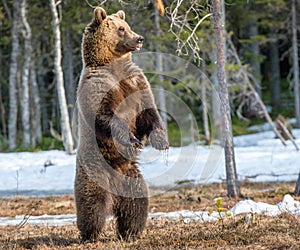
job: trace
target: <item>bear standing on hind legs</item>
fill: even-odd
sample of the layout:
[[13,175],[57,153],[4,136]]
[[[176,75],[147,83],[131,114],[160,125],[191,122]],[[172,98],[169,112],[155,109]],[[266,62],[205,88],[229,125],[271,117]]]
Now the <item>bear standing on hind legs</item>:
[[143,38],[132,31],[125,21],[125,14],[122,10],[108,16],[103,8],[97,7],[94,11],[93,21],[86,28],[83,36],[82,45],[83,67],[77,93],[77,97],[79,124],[79,143],[76,161],[75,196],[77,215],[77,225],[80,231],[82,240],[98,240],[107,216],[113,214],[116,219],[116,229],[118,237],[125,240],[139,236],[145,226],[148,213],[148,193],[146,184],[139,170],[137,163],[140,150],[143,146],[142,139],[149,138],[152,146],[159,150],[166,150],[168,146],[167,135],[156,107],[150,85],[141,69],[131,62],[131,52],[142,48]]

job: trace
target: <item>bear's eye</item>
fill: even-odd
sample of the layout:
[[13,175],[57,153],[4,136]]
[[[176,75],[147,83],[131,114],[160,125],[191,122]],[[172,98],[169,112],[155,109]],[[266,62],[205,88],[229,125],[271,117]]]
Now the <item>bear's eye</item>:
[[121,32],[125,32],[125,28],[123,27],[119,27],[119,31]]

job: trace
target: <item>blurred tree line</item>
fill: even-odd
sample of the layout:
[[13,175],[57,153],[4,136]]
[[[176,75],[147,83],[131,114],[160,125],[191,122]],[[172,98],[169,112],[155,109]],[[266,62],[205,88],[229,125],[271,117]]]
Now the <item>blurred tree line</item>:
[[[44,149],[59,147],[64,136],[62,126],[55,68],[55,35],[53,29],[53,18],[50,7],[50,1],[22,0],[1,0],[0,9],[0,150],[33,149],[37,147]],[[92,20],[93,10],[91,5],[95,7],[100,4],[111,14],[122,8],[126,13],[126,19],[135,32],[146,37],[143,50],[161,52],[179,56],[194,64],[201,69],[213,84],[216,76],[213,27],[210,18],[211,9],[209,1],[203,0],[184,1],[180,6],[177,0],[163,0],[167,12],[161,17],[156,10],[155,1],[149,0],[142,0],[127,1],[63,0],[55,2],[60,23],[63,79],[69,120],[72,121],[76,98],[76,89],[82,68],[81,53],[81,40],[84,28]],[[273,117],[280,113],[290,117],[295,117],[295,100],[293,75],[292,24],[292,0],[228,0],[225,4],[225,24],[228,38],[232,43],[257,92],[268,106]],[[233,58],[232,47],[227,46],[227,65],[230,100],[232,114],[248,122],[261,115],[255,108],[256,102],[247,91],[243,79],[239,77],[240,67]],[[195,94],[186,84],[166,77],[152,76],[150,82],[174,92],[188,103],[193,110],[200,125],[206,124],[204,117],[205,105],[214,106],[214,100],[209,88],[205,89],[204,82],[195,81],[191,84],[198,85],[202,95]],[[296,7],[296,14],[300,8],[299,3]],[[295,21],[300,24],[299,15]]]

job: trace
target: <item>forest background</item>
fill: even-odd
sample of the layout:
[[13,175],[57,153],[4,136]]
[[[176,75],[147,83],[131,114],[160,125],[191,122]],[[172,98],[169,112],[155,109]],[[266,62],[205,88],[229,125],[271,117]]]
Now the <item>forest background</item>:
[[[1,0],[0,9],[0,151],[8,151],[41,150],[57,148],[62,149],[65,135],[61,120],[66,115],[62,113],[58,80],[55,69],[57,60],[57,37],[55,31],[55,17],[49,3],[56,1],[18,0],[20,1]],[[266,105],[273,120],[280,114],[289,117],[295,117],[296,108],[293,76],[292,5],[293,1],[279,0],[258,0],[254,1],[238,0],[227,0],[224,5],[226,17],[224,21],[227,34],[227,67],[231,112],[233,119],[233,135],[247,133],[247,126],[264,122],[263,115],[243,73],[246,72],[248,78]],[[216,58],[213,26],[209,14],[211,10],[209,1],[163,1],[166,8],[164,17],[160,15],[153,1],[136,1],[102,1],[104,8],[111,14],[122,8],[126,13],[126,19],[135,32],[145,37],[143,51],[161,52],[178,56],[200,68],[211,84],[207,84],[205,79],[188,83],[196,88],[191,88],[184,82],[166,77],[148,74],[152,86],[159,86],[176,94],[192,109],[200,129],[201,138],[206,142],[212,141],[205,128],[205,107],[211,108],[213,114],[214,96],[209,86],[213,85],[217,86],[216,67]],[[97,6],[101,1],[64,0],[55,6],[61,36],[62,61],[63,83],[69,119],[68,123],[72,123],[76,99],[76,90],[82,68],[81,51],[81,40],[84,28],[92,20],[93,10],[90,5]],[[168,117],[168,129],[171,146],[182,145],[183,141],[175,121]],[[178,12],[175,20],[173,12]],[[199,93],[194,93],[194,89],[199,89]],[[296,14],[300,7],[296,6]],[[214,122],[217,118],[212,114]],[[200,25],[198,21],[204,18]],[[295,126],[300,127],[297,121]],[[182,2],[178,8],[178,2]],[[299,31],[299,25],[295,27]]]

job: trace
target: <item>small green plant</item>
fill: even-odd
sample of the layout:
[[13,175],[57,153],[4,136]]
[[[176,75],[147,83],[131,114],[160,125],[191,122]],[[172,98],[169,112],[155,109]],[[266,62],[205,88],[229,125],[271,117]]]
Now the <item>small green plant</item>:
[[215,200],[215,204],[214,204],[216,208],[219,215],[219,219],[222,223],[222,228],[224,228],[224,217],[228,217],[227,218],[232,216],[232,214],[223,207],[223,201],[221,197],[219,197]]

